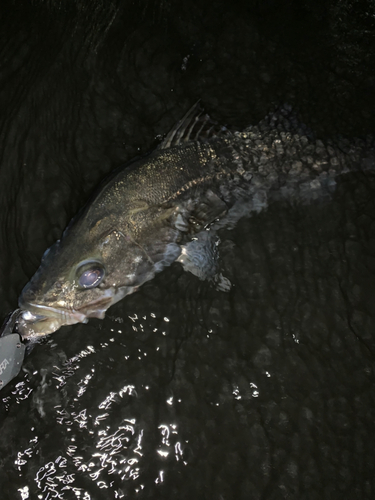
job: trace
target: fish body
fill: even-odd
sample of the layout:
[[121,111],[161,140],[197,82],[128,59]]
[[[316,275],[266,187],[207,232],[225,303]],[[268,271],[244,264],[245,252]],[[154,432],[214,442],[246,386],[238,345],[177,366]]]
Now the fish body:
[[175,261],[179,261],[185,268],[203,279],[213,279],[221,289],[227,289],[229,284],[218,272],[216,264],[217,247],[216,232],[220,227],[233,225],[241,216],[265,209],[271,201],[284,198],[304,203],[333,191],[337,175],[354,170],[374,168],[373,142],[358,141],[352,144],[343,141],[337,145],[314,141],[307,129],[299,125],[290,109],[285,107],[268,116],[258,125],[233,134],[223,128],[205,137],[202,130],[213,123],[194,106],[168,135],[159,148],[147,156],[135,161],[112,176],[92,200],[69,225],[62,237],[44,254],[40,267],[19,297],[19,306],[24,311],[19,322],[19,331],[23,337],[44,335],[55,331],[63,325],[85,322],[91,317],[103,318],[107,309],[125,296],[136,291],[140,286]]

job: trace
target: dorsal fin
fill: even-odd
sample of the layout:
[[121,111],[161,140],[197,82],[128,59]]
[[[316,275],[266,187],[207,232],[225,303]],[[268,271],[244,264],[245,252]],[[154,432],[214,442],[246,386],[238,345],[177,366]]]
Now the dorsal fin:
[[168,133],[157,149],[167,149],[173,146],[182,145],[191,141],[205,142],[212,138],[230,134],[229,130],[225,126],[221,126],[208,115],[204,111],[199,101],[198,100],[174,126]]

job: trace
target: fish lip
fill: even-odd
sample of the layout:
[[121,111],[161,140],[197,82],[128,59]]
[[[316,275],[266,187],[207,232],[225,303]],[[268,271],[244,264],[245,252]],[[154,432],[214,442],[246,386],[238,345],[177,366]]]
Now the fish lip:
[[[22,316],[25,321],[33,322],[37,322],[46,318],[50,318],[50,317],[58,319],[61,318],[62,320],[73,319],[75,320],[74,323],[79,322],[84,322],[87,316],[75,310],[60,309],[49,306],[41,305],[30,302],[26,304],[20,304],[21,309],[23,312]],[[25,313],[29,313],[36,317],[34,321],[33,321],[25,317]],[[64,323],[69,325],[70,323]]]
[[[112,301],[112,298],[108,297],[88,304],[79,309],[53,308],[55,307],[36,304],[31,302],[20,306],[23,313],[23,320],[31,322],[37,322],[46,318],[52,317],[57,319],[61,319],[65,322],[61,324],[68,324],[83,323],[87,322],[87,318],[94,317],[102,318],[104,313],[108,308]],[[91,309],[98,306],[109,306],[104,308],[98,308],[98,312],[96,315],[95,311],[90,312]],[[25,316],[28,312],[36,318],[34,320],[30,319],[28,320]],[[86,313],[80,311],[86,311]]]
[[[34,332],[22,334],[23,338],[35,336],[37,337],[54,332],[64,325],[72,325],[78,323],[87,323],[89,318],[94,318],[103,319],[108,308],[126,295],[135,291],[136,287],[121,287],[114,292],[107,291],[106,295],[97,300],[87,304],[78,309],[74,309],[58,308],[46,305],[39,304],[22,300],[22,295],[19,299],[20,315],[19,327],[22,323],[24,328],[34,330]],[[49,332],[37,332],[38,325],[46,321],[53,325]]]
[[69,311],[65,309],[59,309],[49,306],[45,306],[33,303],[20,303],[21,311],[18,323],[18,332],[23,340],[36,340],[57,331],[61,326],[87,322],[86,315],[83,314],[76,311]]

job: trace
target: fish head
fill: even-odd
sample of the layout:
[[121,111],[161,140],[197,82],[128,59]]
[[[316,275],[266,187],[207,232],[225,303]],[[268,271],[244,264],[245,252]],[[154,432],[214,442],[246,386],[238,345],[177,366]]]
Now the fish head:
[[141,245],[137,243],[130,234],[112,227],[99,234],[95,231],[85,231],[81,223],[78,227],[68,228],[61,239],[45,252],[40,267],[30,281],[24,288],[19,299],[19,305],[23,312],[18,323],[18,330],[22,337],[37,337],[52,333],[64,325],[87,322],[89,318],[104,318],[105,312],[110,306],[137,289],[140,285],[154,276],[156,271],[155,263]]

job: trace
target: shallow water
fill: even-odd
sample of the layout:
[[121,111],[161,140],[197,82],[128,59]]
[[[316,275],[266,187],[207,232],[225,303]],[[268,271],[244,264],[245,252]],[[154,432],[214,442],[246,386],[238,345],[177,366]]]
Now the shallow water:
[[[220,251],[223,273],[234,285],[229,293],[220,292],[174,265],[108,311],[107,319],[63,328],[31,352],[19,377],[1,391],[0,474],[1,499],[109,499],[113,498],[178,499],[311,499],[374,498],[374,368],[375,176],[359,173],[343,177],[331,201],[317,202],[305,208],[278,202],[264,212],[241,221],[233,231],[222,230]],[[315,34],[318,16],[310,7],[311,26],[305,18],[281,45],[285,26],[295,26],[293,9],[277,13],[271,1],[266,10],[250,12],[235,2],[223,22],[221,15],[227,5],[218,3],[218,15],[187,8],[179,18],[170,6],[145,12],[128,20],[121,8],[103,40],[102,31],[91,28],[97,36],[86,48],[77,41],[88,39],[70,13],[55,15],[49,31],[42,16],[38,26],[18,13],[8,14],[8,43],[3,46],[8,74],[4,73],[6,114],[1,123],[2,159],[1,237],[4,250],[1,266],[3,315],[15,305],[18,294],[37,266],[43,251],[52,243],[101,178],[114,167],[151,146],[156,134],[165,132],[198,96],[203,98],[211,114],[236,126],[257,122],[275,102],[289,100],[305,113],[304,120],[324,137],[338,132],[362,135],[372,130],[366,86],[373,76],[366,64],[369,53],[348,34],[342,46],[339,28],[320,26],[320,35],[336,37],[336,72],[325,86],[332,57],[324,54],[325,45],[294,47],[306,39],[302,27]],[[372,31],[362,19],[364,35]],[[273,26],[280,13],[279,32]]]

